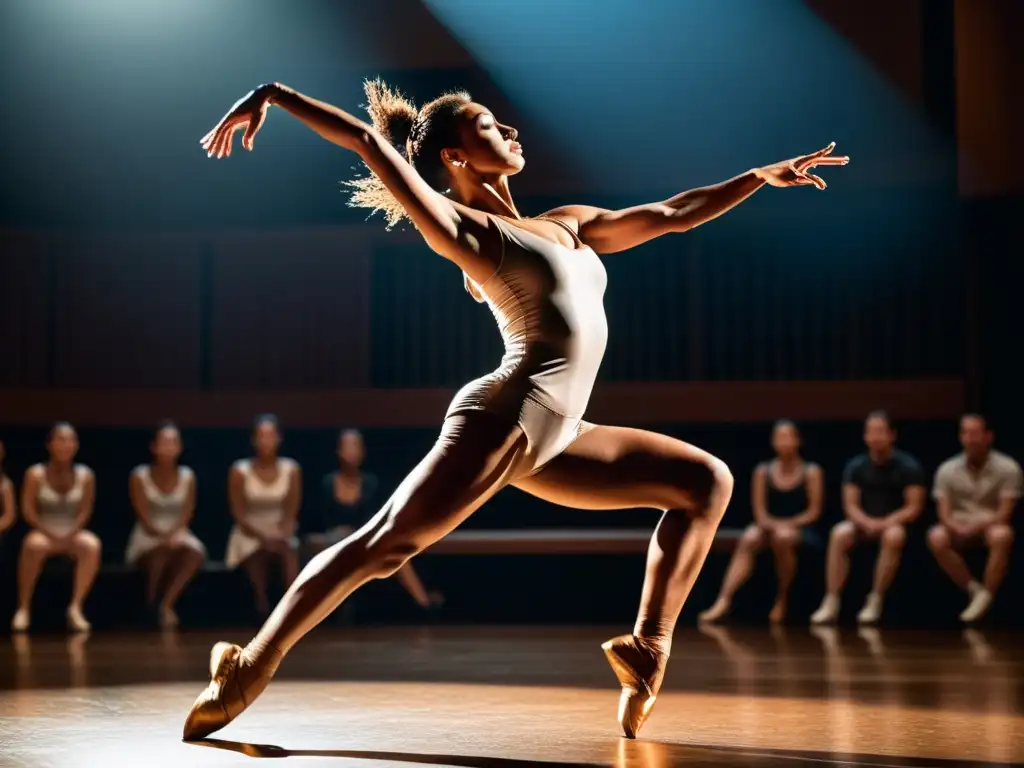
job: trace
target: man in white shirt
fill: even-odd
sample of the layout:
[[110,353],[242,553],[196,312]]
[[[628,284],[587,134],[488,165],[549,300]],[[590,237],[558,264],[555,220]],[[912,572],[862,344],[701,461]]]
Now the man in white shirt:
[[[971,600],[959,618],[966,623],[975,622],[987,612],[1008,568],[1014,537],[1011,519],[1024,485],[1021,468],[1014,459],[991,448],[993,434],[984,417],[977,414],[966,414],[960,421],[959,434],[963,452],[943,463],[936,474],[933,495],[936,501],[939,523],[928,532],[928,544],[940,565],[956,584],[968,592]],[[983,582],[974,579],[959,550],[970,546],[986,546],[989,554]]]

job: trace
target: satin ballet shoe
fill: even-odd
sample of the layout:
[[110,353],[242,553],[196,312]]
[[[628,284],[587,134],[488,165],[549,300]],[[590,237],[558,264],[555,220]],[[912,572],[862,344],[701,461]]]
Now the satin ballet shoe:
[[634,739],[648,717],[655,703],[667,662],[667,655],[660,654],[632,635],[623,635],[607,641],[601,646],[622,688],[618,710],[618,719],[626,738]]
[[230,723],[248,707],[269,683],[269,675],[255,675],[250,683],[244,686],[239,679],[240,660],[242,649],[236,645],[220,642],[213,647],[210,658],[210,668],[211,682],[194,703],[186,719],[183,731],[183,741],[193,741],[203,739]]

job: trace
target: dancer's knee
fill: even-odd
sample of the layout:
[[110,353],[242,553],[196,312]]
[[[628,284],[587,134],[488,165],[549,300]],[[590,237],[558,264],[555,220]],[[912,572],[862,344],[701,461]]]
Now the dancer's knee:
[[710,456],[700,467],[696,487],[689,488],[689,494],[693,501],[693,513],[719,521],[724,515],[734,488],[734,477],[727,465],[723,461]]

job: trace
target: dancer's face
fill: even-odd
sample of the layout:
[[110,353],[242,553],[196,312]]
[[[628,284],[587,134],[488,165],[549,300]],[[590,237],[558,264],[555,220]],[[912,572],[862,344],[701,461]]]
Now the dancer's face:
[[159,431],[154,440],[151,447],[154,458],[157,463],[163,463],[172,464],[176,462],[180,456],[182,451],[182,444],[180,434],[178,430],[172,427],[165,427]]
[[772,446],[777,455],[781,457],[789,457],[798,453],[800,448],[800,438],[799,434],[794,426],[789,424],[780,424],[773,430],[772,439]]
[[52,460],[57,463],[70,463],[77,453],[79,446],[78,438],[74,429],[66,424],[55,429],[49,440],[48,447],[49,454]]
[[474,102],[466,105],[461,112],[462,121],[459,126],[460,146],[442,150],[442,157],[453,174],[468,169],[482,177],[507,176],[519,173],[526,164],[522,149],[517,141],[518,133],[515,128],[499,123],[488,109]]
[[341,462],[350,466],[357,467],[361,465],[363,461],[365,453],[365,449],[363,441],[359,434],[352,432],[347,432],[340,437],[338,445],[338,456]]
[[264,458],[272,457],[276,455],[280,442],[280,435],[278,430],[274,424],[264,421],[259,424],[256,429],[253,436],[253,445],[257,455]]

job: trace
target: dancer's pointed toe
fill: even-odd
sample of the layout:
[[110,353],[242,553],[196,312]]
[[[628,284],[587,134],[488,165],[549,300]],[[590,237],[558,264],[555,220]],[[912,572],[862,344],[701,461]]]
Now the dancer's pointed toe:
[[238,681],[238,664],[242,649],[238,646],[222,642],[215,645],[211,652],[210,665],[211,682],[194,703],[186,719],[183,730],[183,741],[193,741],[203,739],[224,727],[245,709],[247,705]]
[[667,662],[667,655],[660,654],[632,635],[623,635],[607,641],[601,646],[622,688],[618,710],[618,720],[626,738],[635,739],[641,728],[646,721],[654,705]]

